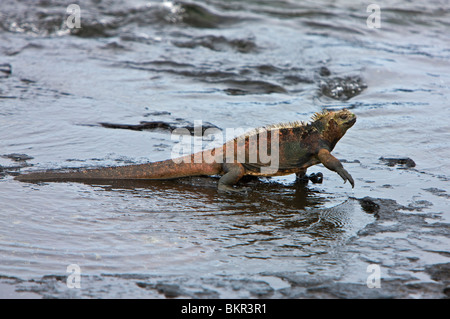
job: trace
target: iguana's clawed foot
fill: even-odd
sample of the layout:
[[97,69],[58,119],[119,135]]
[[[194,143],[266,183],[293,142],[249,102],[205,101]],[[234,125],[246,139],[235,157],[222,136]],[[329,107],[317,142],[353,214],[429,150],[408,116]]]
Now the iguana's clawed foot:
[[344,180],[344,184],[348,179],[353,189],[354,187],[354,181],[352,177],[345,169],[341,167],[341,168],[336,171],[342,178]]
[[224,184],[219,184],[218,187],[218,191],[220,192],[224,192],[236,194],[236,193],[241,194],[248,194],[248,188],[235,188],[232,186]]
[[304,174],[299,176],[298,174],[295,183],[300,184],[304,184],[306,185],[310,181],[315,184],[321,184],[323,181],[323,174],[320,172],[316,173],[312,173],[309,175]]

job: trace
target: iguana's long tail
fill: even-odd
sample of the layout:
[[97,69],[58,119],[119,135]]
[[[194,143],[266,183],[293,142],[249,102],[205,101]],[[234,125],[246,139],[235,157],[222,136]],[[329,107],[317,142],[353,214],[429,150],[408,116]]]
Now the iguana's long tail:
[[145,164],[113,167],[108,167],[93,169],[61,170],[54,170],[24,174],[15,177],[16,180],[27,182],[50,181],[72,181],[95,180],[123,180],[146,179],[169,179],[190,176],[212,175],[219,174],[221,170],[221,165],[215,163],[211,164],[205,163],[195,163],[192,156],[185,156],[186,161],[179,162],[175,160],[169,160]]

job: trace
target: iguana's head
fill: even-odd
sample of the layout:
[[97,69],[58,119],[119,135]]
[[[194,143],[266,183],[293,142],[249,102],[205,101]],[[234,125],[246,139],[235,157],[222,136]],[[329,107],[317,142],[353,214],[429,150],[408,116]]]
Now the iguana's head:
[[326,111],[322,113],[318,113],[313,116],[314,123],[321,133],[322,138],[328,141],[333,144],[337,143],[338,140],[343,137],[347,130],[353,126],[356,121],[356,115],[346,109],[342,110],[333,112],[331,111]]

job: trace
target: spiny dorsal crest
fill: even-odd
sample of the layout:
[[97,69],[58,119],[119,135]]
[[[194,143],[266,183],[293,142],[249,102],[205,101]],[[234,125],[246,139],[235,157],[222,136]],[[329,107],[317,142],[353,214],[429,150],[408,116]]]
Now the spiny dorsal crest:
[[320,121],[326,117],[330,112],[326,110],[321,111],[323,112],[316,112],[316,113],[312,115],[311,120],[310,122],[300,121],[289,122],[270,125],[256,130],[258,130],[258,131],[262,129],[263,130],[284,129],[298,128],[303,127],[305,128],[312,125],[315,122]]
[[315,123],[315,121],[319,121],[326,117],[330,112],[326,110],[321,111],[323,112],[316,112],[312,117],[312,119]]
[[247,137],[263,133],[267,133],[271,131],[277,130],[290,129],[299,128],[303,128],[305,129],[310,127],[312,123],[301,121],[293,121],[295,122],[290,122],[280,123],[269,125],[262,127],[256,128],[250,131],[242,136],[240,137]]
[[326,117],[329,113],[326,109],[321,112],[316,112],[311,118],[311,122],[299,121],[289,122],[274,124],[262,127],[256,128],[250,131],[242,136],[240,137],[247,137],[269,131],[276,130],[286,129],[301,128],[307,128],[317,130],[317,128],[311,124],[321,120]]

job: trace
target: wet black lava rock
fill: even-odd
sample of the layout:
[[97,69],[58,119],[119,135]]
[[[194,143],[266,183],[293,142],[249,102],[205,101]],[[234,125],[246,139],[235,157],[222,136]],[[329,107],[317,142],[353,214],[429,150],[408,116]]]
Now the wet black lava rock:
[[6,154],[1,156],[1,157],[10,159],[16,162],[22,162],[33,159],[34,158],[25,154],[12,153],[10,154]]
[[323,181],[323,174],[320,172],[316,173],[313,173],[309,175],[309,179],[312,183],[317,184],[315,183],[321,184]]
[[415,162],[410,158],[408,157],[389,157],[391,158],[380,157],[379,160],[383,162],[388,166],[392,167],[396,165],[400,165],[405,168],[411,168],[416,166]]
[[367,84],[363,80],[363,79],[357,76],[349,76],[345,77],[336,77],[332,78],[324,79],[320,81],[320,90],[321,94],[334,99],[344,101],[348,100],[353,97],[359,95],[363,90],[367,88]]
[[138,131],[153,130],[165,130],[171,132],[176,129],[186,129],[192,135],[201,133],[203,135],[207,129],[214,129],[221,130],[216,126],[208,122],[201,123],[201,126],[196,126],[192,123],[187,121],[172,122],[158,121],[142,121],[138,124],[127,124],[109,123],[103,122],[99,123],[102,127],[116,129],[125,129]]

